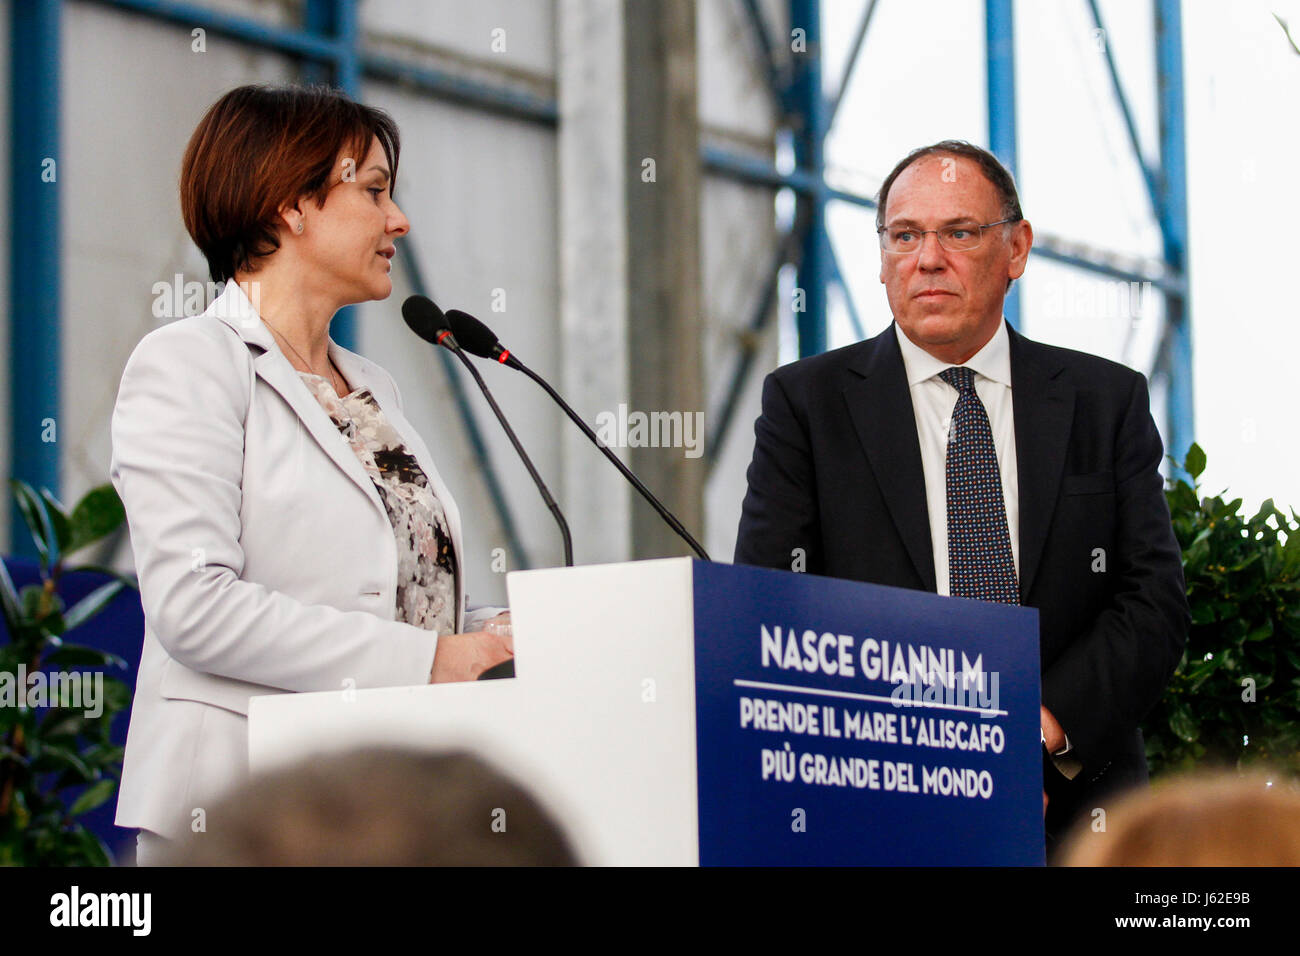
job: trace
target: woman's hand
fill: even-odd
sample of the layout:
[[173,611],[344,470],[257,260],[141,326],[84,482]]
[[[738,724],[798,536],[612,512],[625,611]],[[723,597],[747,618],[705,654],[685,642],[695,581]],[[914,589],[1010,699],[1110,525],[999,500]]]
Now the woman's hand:
[[467,681],[476,680],[483,671],[513,658],[513,638],[511,634],[500,634],[482,630],[438,637],[429,683]]

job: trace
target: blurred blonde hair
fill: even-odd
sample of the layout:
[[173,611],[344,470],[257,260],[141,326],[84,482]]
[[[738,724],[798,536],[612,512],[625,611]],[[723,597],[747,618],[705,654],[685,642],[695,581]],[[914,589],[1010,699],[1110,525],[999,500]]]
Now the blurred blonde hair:
[[1061,866],[1300,866],[1300,783],[1281,771],[1269,772],[1257,769],[1241,774],[1231,771],[1200,771],[1157,780],[1152,786],[1120,796],[1106,812],[1105,831],[1093,831],[1091,818],[1086,816],[1074,827],[1058,860]]

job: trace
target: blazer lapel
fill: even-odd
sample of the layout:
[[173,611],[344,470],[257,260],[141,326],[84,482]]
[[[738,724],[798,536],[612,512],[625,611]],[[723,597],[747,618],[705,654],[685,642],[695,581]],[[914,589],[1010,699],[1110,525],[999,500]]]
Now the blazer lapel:
[[[307,430],[329,457],[366,495],[387,519],[387,512],[371,480],[344,437],[282,353],[270,332],[254,310],[247,297],[234,281],[229,281],[212,307],[213,314],[239,334],[245,342],[263,350],[252,359],[255,373],[275,389],[293,410]],[[367,383],[348,380],[354,388]]]
[[[253,358],[254,372],[280,394],[328,457],[353,481],[372,502],[387,523],[391,520],[372,480],[339,430],[285,357],[248,298],[235,282],[230,281],[208,311],[229,326],[247,343],[263,350]],[[419,463],[444,510],[458,561],[458,583],[456,629],[460,631],[464,610],[464,552],[460,515],[450,492],[435,468],[428,449],[399,409],[386,372],[365,358],[340,346],[331,339],[328,344],[328,352],[351,388],[369,387],[385,415]]]
[[1050,351],[1018,335],[1008,324],[1019,495],[1020,591],[1022,603],[1027,600],[1040,560],[1057,502],[1074,413],[1075,389],[1059,377],[1065,365],[1052,359]]
[[843,389],[844,399],[870,468],[881,490],[892,520],[904,543],[911,560],[927,589],[934,591],[937,587],[920,449],[911,397],[900,351],[892,324],[883,333],[866,343],[868,347],[847,368],[862,378]]

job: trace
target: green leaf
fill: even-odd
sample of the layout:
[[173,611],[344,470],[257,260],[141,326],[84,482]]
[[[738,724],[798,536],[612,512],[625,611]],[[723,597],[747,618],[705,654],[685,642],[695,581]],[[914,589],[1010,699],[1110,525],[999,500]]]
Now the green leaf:
[[1183,466],[1184,470],[1194,479],[1199,478],[1204,471],[1206,464],[1206,454],[1197,443],[1193,443],[1188,450]]
[[103,692],[105,714],[120,712],[130,706],[132,699],[132,690],[126,683],[116,678],[105,675]]
[[5,620],[11,634],[18,624],[20,615],[20,607],[16,588],[2,558],[0,558],[0,605],[3,609]]
[[127,662],[118,655],[91,646],[75,644],[65,644],[46,655],[44,662],[66,668],[87,667],[115,667],[123,670],[127,668]]
[[1201,532],[1186,550],[1183,557],[1186,565],[1198,568],[1204,566],[1208,561],[1210,554],[1210,537],[1211,529],[1207,528]]
[[94,809],[104,803],[113,796],[118,782],[112,779],[104,779],[91,784],[74,802],[69,810],[69,815],[75,817]]
[[18,479],[11,479],[10,484],[21,514],[28,527],[41,559],[42,571],[59,561],[60,553],[55,528],[45,503],[32,486]]
[[1261,625],[1248,633],[1244,639],[1248,642],[1254,642],[1266,640],[1272,637],[1274,632],[1272,619],[1268,619]]
[[1213,624],[1216,620],[1213,601],[1205,600],[1191,601],[1192,619],[1193,627],[1204,627]]
[[87,721],[83,711],[70,708],[60,707],[49,712],[39,725],[41,736],[47,741],[59,738],[74,738],[82,732]]
[[1180,513],[1190,513],[1198,511],[1200,506],[1193,488],[1179,479],[1167,495],[1172,513],[1176,515]]
[[90,782],[98,776],[96,772],[84,762],[80,755],[74,749],[46,743],[41,749],[40,756],[33,759],[33,769],[40,772],[65,769],[75,775],[72,779],[78,782]]
[[1262,558],[1265,552],[1259,551],[1254,551],[1244,559],[1229,567],[1229,571],[1236,572],[1243,570]]
[[1170,730],[1183,741],[1192,742],[1198,739],[1200,731],[1196,721],[1187,709],[1180,708],[1170,715],[1169,722]]
[[110,743],[108,744],[93,744],[85,748],[82,752],[83,758],[88,765],[99,768],[114,775],[120,775],[120,771],[124,753],[124,747]]
[[92,572],[106,575],[122,582],[124,586],[139,591],[138,576],[133,573],[124,574],[109,567],[93,564],[78,564],[73,570],[80,572]]
[[62,504],[48,489],[42,488],[39,494],[46,507],[46,513],[51,522],[60,551],[66,552],[66,547],[70,539],[70,526],[68,517]]
[[57,593],[50,594],[47,604],[45,588],[40,584],[30,584],[24,586],[19,593],[19,601],[22,614],[29,620],[34,621],[42,620],[50,614],[62,611],[62,602]]
[[70,553],[96,541],[116,531],[125,518],[125,511],[117,492],[111,484],[104,484],[89,491],[76,505],[70,518],[71,540],[65,550]]
[[114,863],[112,854],[102,841],[94,833],[78,825],[77,848],[80,854],[79,865],[109,867]]
[[21,766],[25,767],[29,765],[31,759],[26,755],[21,753],[8,745],[0,744],[0,761],[11,761]]
[[123,583],[119,580],[113,580],[102,585],[91,592],[64,614],[65,630],[71,630],[78,627],[105,607],[123,588]]
[[1261,525],[1276,514],[1279,514],[1274,504],[1274,500],[1270,498],[1263,501],[1256,513],[1249,521],[1252,526],[1259,524]]
[[1219,669],[1221,661],[1218,657],[1208,660],[1199,660],[1193,665],[1187,668],[1185,676],[1189,683],[1189,690],[1194,693],[1200,689],[1201,685]]

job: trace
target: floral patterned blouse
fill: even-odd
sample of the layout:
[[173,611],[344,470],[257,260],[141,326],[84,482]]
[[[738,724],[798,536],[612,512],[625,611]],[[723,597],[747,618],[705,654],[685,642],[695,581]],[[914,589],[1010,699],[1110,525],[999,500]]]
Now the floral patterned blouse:
[[458,563],[444,511],[416,458],[411,454],[385,416],[367,386],[359,388],[340,399],[328,378],[299,371],[300,377],[348,441],[363,467],[373,480],[388,513],[397,542],[398,568],[395,620],[448,635],[455,632]]

